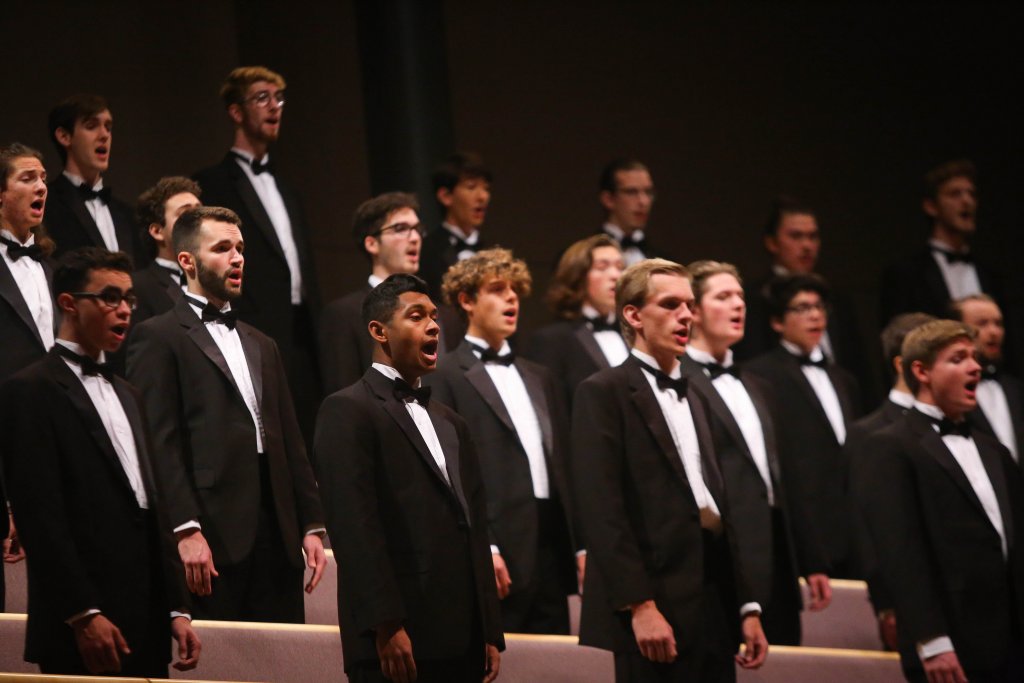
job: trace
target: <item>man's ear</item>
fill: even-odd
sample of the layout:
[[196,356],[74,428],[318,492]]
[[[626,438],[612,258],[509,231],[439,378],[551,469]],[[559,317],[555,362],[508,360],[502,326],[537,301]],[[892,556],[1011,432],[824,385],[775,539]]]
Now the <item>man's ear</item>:
[[599,201],[606,211],[611,212],[614,207],[614,202],[613,193],[607,190],[602,190],[599,194]]
[[72,132],[62,127],[58,127],[54,132],[54,137],[60,145],[66,148],[70,147],[72,138]]
[[622,317],[632,329],[639,334],[643,326],[639,316],[639,308],[631,304],[627,304],[622,311]]
[[919,360],[914,360],[911,365],[911,372],[920,385],[927,385],[930,378],[930,369],[925,366],[923,362]]
[[386,344],[388,341],[387,329],[385,325],[379,321],[373,320],[368,324],[367,328],[374,341],[380,344]]
[[380,241],[375,237],[370,235],[364,236],[363,247],[366,252],[372,256],[378,255],[380,251]]
[[436,198],[444,207],[449,208],[453,205],[453,194],[451,190],[441,186],[436,192]]
[[922,200],[922,209],[926,215],[934,219],[938,214],[938,208],[934,199],[930,198],[926,198]]
[[165,241],[163,233],[164,226],[159,223],[151,223],[148,228],[148,233],[156,242],[161,243]]
[[769,321],[772,328],[777,334],[781,335],[784,326],[782,320],[782,319],[772,316]]
[[776,235],[768,234],[763,237],[763,244],[766,251],[773,255],[777,255],[779,251],[778,242]]
[[177,256],[178,263],[184,273],[189,277],[196,277],[196,266],[194,257],[190,252],[181,251]]
[[471,298],[465,291],[460,291],[457,298],[458,304],[466,313],[468,317],[472,312],[475,306],[475,298]]
[[243,118],[242,104],[233,103],[227,107],[227,112],[229,117],[236,126],[241,125]]
[[58,307],[64,315],[71,315],[76,313],[76,309],[75,298],[69,293],[61,293],[56,300]]
[[892,365],[897,376],[898,377],[903,377],[903,365],[901,356],[895,356],[892,361]]

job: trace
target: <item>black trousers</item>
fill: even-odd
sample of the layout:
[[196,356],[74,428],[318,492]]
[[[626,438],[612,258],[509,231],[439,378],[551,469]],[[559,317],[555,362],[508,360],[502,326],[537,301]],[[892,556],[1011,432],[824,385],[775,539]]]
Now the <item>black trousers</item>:
[[773,553],[772,566],[773,577],[770,598],[762,607],[762,626],[769,644],[800,646],[802,634],[800,617],[801,598],[795,570],[792,566],[791,557],[782,511],[777,508],[772,510]]
[[304,623],[303,568],[294,566],[287,558],[299,550],[284,547],[273,502],[266,460],[260,453],[261,486],[256,538],[251,552],[243,561],[230,565],[216,565],[219,575],[212,580],[212,593],[208,596],[192,596],[193,618],[208,620],[247,621],[286,623]]

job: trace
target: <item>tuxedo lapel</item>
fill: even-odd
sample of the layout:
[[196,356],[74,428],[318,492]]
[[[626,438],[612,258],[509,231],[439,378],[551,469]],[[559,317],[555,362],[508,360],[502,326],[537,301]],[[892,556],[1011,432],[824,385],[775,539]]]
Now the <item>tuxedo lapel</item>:
[[164,291],[172,302],[176,303],[184,297],[180,286],[173,281],[169,275],[170,271],[157,264],[156,261],[151,261],[147,268],[153,278]]
[[691,413],[699,447],[702,470],[702,477],[708,489],[718,504],[721,510],[725,500],[725,491],[724,482],[714,454],[713,440],[710,433],[704,404],[696,390],[690,387],[687,393],[687,402]]
[[930,248],[924,252],[925,266],[923,270],[924,278],[927,286],[927,290],[937,295],[942,300],[933,302],[939,307],[944,306],[951,298],[948,288],[941,271],[933,256]]
[[518,371],[523,381],[530,399],[540,427],[545,452],[550,457],[553,453],[553,439],[551,415],[541,376],[531,369],[516,361],[514,366]]
[[1011,506],[1009,492],[1002,463],[1002,459],[998,450],[991,447],[993,445],[989,440],[976,438],[975,442],[982,462],[994,491],[999,507],[1008,547],[1011,547],[1014,536],[1013,523],[1013,512]]
[[103,459],[112,470],[114,476],[134,499],[134,494],[126,474],[94,405],[88,393],[80,380],[55,351],[51,351],[47,359],[54,378],[66,393],[70,401],[83,420],[89,433],[102,455]]
[[262,406],[263,388],[263,360],[259,342],[252,333],[251,329],[243,323],[238,323],[236,327],[244,353],[255,395],[257,405]]
[[39,343],[41,349],[45,350],[45,346],[39,333],[38,329],[19,288],[5,260],[0,257],[0,295],[13,309],[31,332],[33,336]]
[[672,469],[689,491],[689,481],[665,418],[660,406],[649,384],[643,375],[644,371],[634,356],[630,356],[624,364],[627,368],[632,401],[643,419],[644,423],[647,427],[669,463]]
[[580,321],[580,323],[574,331],[574,335],[581,345],[587,354],[595,363],[599,369],[609,368],[610,365],[595,338],[593,332],[590,328],[584,321]]
[[285,259],[284,252],[270,217],[251,183],[236,161],[234,156],[229,153],[223,163],[225,164],[234,183],[235,188],[245,205],[255,220],[258,227],[281,259]]
[[428,407],[427,411],[440,443],[444,454],[447,472],[451,487],[458,501],[467,525],[471,525],[469,510],[461,477],[460,444],[455,428],[436,408]]
[[712,414],[722,422],[729,434],[731,439],[740,447],[746,457],[753,463],[753,459],[745,439],[732,413],[711,381],[705,373],[701,365],[685,354],[681,361],[684,375],[688,378],[692,385],[705,399]]
[[855,418],[854,406],[851,404],[849,392],[845,380],[840,374],[838,367],[833,362],[826,367],[826,371],[835,391],[840,404],[842,414],[846,425],[851,424]]
[[[783,369],[798,386],[800,391],[810,403],[819,418],[829,424],[829,431],[834,434],[828,417],[816,393],[802,370],[798,359],[780,346],[774,351],[781,356]],[[843,408],[844,416],[847,409]],[[839,405],[843,405],[841,398]]]
[[455,351],[460,367],[464,370],[466,379],[477,392],[503,425],[516,435],[516,430],[506,407],[483,362],[476,358],[467,342],[463,341]]
[[914,410],[914,414],[908,415],[908,420],[921,445],[926,451],[949,475],[987,521],[987,516],[982,505],[961,466],[942,440],[940,436],[933,428],[930,418]]
[[204,324],[191,308],[184,296],[174,309],[180,323],[187,328],[187,333],[189,337],[210,361],[216,365],[228,381],[235,389],[236,394],[245,404],[245,400],[232,374],[225,358]]
[[747,375],[741,374],[741,380],[749,395],[756,411],[761,425],[769,468],[771,472],[774,483],[777,487],[782,478],[780,466],[778,460],[778,452],[774,424],[770,411],[768,407],[770,403],[768,398],[756,380]]
[[99,246],[104,246],[105,242],[94,219],[88,210],[83,199],[78,193],[77,187],[65,176],[61,174],[54,183],[59,193],[70,208],[83,229],[87,234],[94,245]]
[[998,380],[1006,398],[1011,418],[1018,451],[1024,447],[1024,405],[1020,391],[1020,383],[1007,381],[1005,377],[1000,376]]

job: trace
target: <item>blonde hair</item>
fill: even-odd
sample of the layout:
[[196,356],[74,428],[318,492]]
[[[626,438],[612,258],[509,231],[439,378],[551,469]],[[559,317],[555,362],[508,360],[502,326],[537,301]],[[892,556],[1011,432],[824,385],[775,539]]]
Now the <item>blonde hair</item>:
[[479,289],[488,278],[507,279],[516,293],[522,297],[530,296],[532,280],[528,267],[523,260],[514,258],[512,251],[498,247],[484,250],[451,266],[442,278],[441,289],[444,301],[454,306],[465,320],[467,314],[458,303],[459,294],[464,292],[470,300],[475,298]]
[[271,83],[280,89],[286,88],[285,80],[281,75],[262,66],[244,66],[233,69],[228,75],[220,90],[220,95],[224,102],[226,108],[233,104],[241,104],[244,100],[248,88],[254,83],[263,81]]
[[689,264],[687,268],[690,272],[691,284],[696,305],[700,305],[706,288],[707,282],[711,277],[721,274],[729,274],[736,278],[737,282],[742,286],[742,280],[737,267],[730,263],[711,260],[700,260]]
[[912,391],[916,394],[920,388],[920,383],[913,374],[912,366],[915,361],[919,361],[927,368],[932,367],[938,354],[953,342],[964,339],[973,342],[977,334],[968,326],[955,320],[934,320],[920,325],[909,332],[902,343],[901,352],[904,378]]
[[646,259],[635,264],[626,269],[620,277],[616,286],[616,309],[621,331],[628,345],[632,346],[635,340],[635,330],[628,324],[623,315],[624,306],[632,305],[638,308],[642,307],[650,293],[650,281],[653,276],[659,274],[675,275],[690,279],[690,273],[683,265],[664,259]]

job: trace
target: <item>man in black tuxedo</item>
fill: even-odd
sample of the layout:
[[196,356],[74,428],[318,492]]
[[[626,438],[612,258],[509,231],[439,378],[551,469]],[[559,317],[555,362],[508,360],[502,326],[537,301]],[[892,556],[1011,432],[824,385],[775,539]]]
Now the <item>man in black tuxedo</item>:
[[[704,402],[681,376],[678,357],[686,351],[693,297],[686,269],[670,261],[652,258],[628,268],[618,282],[616,300],[623,332],[633,351],[621,366],[598,372],[580,384],[573,406],[572,480],[588,551],[579,643],[613,651],[617,683],[656,681],[735,681],[735,662],[745,668],[759,668],[768,652],[759,617],[760,606],[749,600],[750,591],[734,560],[733,520],[726,509],[722,479],[716,464]],[[735,654],[740,632],[747,648],[743,655]]]
[[[793,198],[783,196],[775,199],[763,231],[763,244],[771,259],[770,273],[752,282],[746,289],[748,310],[745,337],[734,349],[738,361],[746,361],[778,345],[778,334],[771,325],[769,294],[770,284],[773,279],[790,275],[815,273],[821,246],[821,235],[816,214],[813,208]],[[875,367],[868,362],[853,302],[831,286],[827,327],[822,336],[820,344],[824,355],[855,376],[864,395],[872,395]]]
[[414,195],[391,191],[364,202],[356,209],[353,220],[353,237],[359,248],[366,254],[371,266],[371,272],[366,284],[334,301],[324,308],[320,322],[320,365],[325,393],[332,393],[359,380],[372,363],[373,342],[362,322],[362,303],[370,290],[392,274],[401,273],[414,274],[418,271],[423,232],[417,213],[419,206]]
[[568,418],[555,382],[546,368],[515,356],[507,340],[516,331],[520,297],[529,295],[531,280],[526,264],[504,249],[488,249],[452,266],[442,281],[444,296],[458,306],[467,323],[467,332],[462,342],[429,381],[435,399],[454,409],[467,422],[472,439],[479,446],[480,466],[487,495],[487,523],[504,632],[569,634],[567,595],[576,593],[583,574],[583,554],[575,562],[570,520],[572,515],[566,473]]
[[316,486],[292,405],[280,353],[272,339],[234,317],[231,304],[241,295],[244,263],[242,233],[237,215],[222,207],[199,207],[185,211],[176,222],[172,239],[178,261],[188,280],[188,291],[171,310],[147,321],[134,330],[128,354],[128,377],[142,392],[153,435],[157,483],[168,504],[168,513],[198,617],[228,620],[302,622],[304,614],[302,591],[303,556],[313,573],[306,592],[314,590],[327,563],[322,544],[324,521]]
[[981,429],[996,437],[1009,451],[1014,460],[1020,464],[1021,449],[1024,445],[1024,384],[1016,377],[1008,373],[1004,367],[1004,350],[1005,331],[1003,314],[998,304],[987,294],[975,294],[953,302],[951,309],[955,317],[976,331],[977,361],[982,364],[982,377],[977,389],[978,408],[970,414],[971,420]]
[[599,233],[607,235],[616,241],[622,251],[625,265],[632,265],[644,259],[662,255],[648,241],[646,231],[655,197],[655,189],[648,167],[637,159],[627,158],[612,159],[602,170],[599,179],[599,200],[606,213],[606,218]]
[[745,296],[738,271],[732,264],[701,260],[689,266],[695,301],[690,339],[681,362],[683,375],[706,401],[714,446],[724,481],[728,508],[733,520],[740,563],[754,595],[763,608],[762,623],[769,642],[782,645],[799,645],[801,640],[800,612],[802,604],[797,575],[805,575],[811,598],[810,610],[827,608],[831,598],[827,559],[807,512],[806,493],[783,483],[770,402],[770,390],[754,377],[734,366],[731,346],[744,336]]
[[[851,483],[849,487],[852,497],[856,492],[851,479],[857,475],[870,436],[903,418],[913,405],[914,396],[903,375],[901,349],[905,336],[922,324],[935,320],[933,316],[922,313],[903,313],[893,318],[881,333],[881,344],[886,365],[892,377],[892,386],[887,397],[874,411],[851,424],[843,448],[850,470]],[[854,500],[857,555],[862,573],[868,584],[870,600],[878,620],[879,637],[887,650],[898,650],[896,619],[893,599],[882,578],[876,554],[862,518],[856,512],[857,506]]]
[[425,283],[412,275],[396,273],[368,293],[363,306],[363,320],[375,344],[373,362],[360,381],[326,398],[318,415],[314,459],[338,564],[338,607],[345,669],[352,683],[382,682],[463,683],[491,682],[496,678],[504,645],[488,549],[486,504],[478,460],[466,421],[431,396],[419,379],[435,368],[439,346],[438,311],[428,297]]
[[563,253],[548,292],[548,302],[559,320],[541,328],[530,336],[524,355],[550,369],[554,377],[560,384],[569,406],[578,384],[598,370],[619,365],[628,355],[628,349],[621,335],[615,313],[615,286],[625,266],[620,248],[614,239],[606,235],[595,235],[574,243]]
[[141,229],[141,242],[145,244],[148,258],[145,266],[132,273],[133,286],[139,303],[133,315],[133,322],[136,326],[145,320],[170,310],[182,297],[185,277],[177,261],[172,242],[173,229],[178,217],[186,210],[200,206],[201,189],[195,181],[181,176],[163,177],[138,197],[136,209],[136,220]]
[[976,171],[973,163],[967,160],[957,160],[944,163],[925,174],[925,195],[922,201],[922,208],[931,224],[930,239],[926,245],[889,266],[883,271],[881,291],[881,310],[884,323],[900,312],[921,311],[937,317],[946,317],[950,302],[972,294],[985,293],[999,300],[1001,293],[1000,282],[993,271],[975,260],[970,250],[970,242],[976,230],[977,197],[976,192]]
[[808,509],[797,514],[811,519],[824,546],[833,577],[855,577],[857,572],[851,539],[850,511],[846,499],[846,465],[842,450],[849,424],[858,416],[859,397],[855,378],[827,358],[821,347],[821,339],[827,327],[828,291],[823,280],[813,275],[795,275],[773,281],[769,294],[771,325],[780,338],[775,347],[747,364],[747,369],[768,383],[771,389],[783,479],[809,501]]
[[233,69],[221,89],[221,95],[234,129],[233,146],[220,163],[196,173],[194,177],[202,189],[205,204],[229,208],[238,214],[247,230],[245,246],[249,268],[245,290],[236,307],[239,319],[252,325],[275,341],[283,359],[302,434],[310,442],[318,402],[321,396],[314,324],[319,308],[318,285],[309,243],[310,229],[305,220],[298,195],[282,177],[270,159],[268,149],[278,140],[285,99],[285,80],[278,74],[258,65]]
[[[0,150],[0,341],[0,382],[41,357],[53,346],[56,327],[52,291],[52,272],[47,261],[54,245],[40,229],[46,206],[47,195],[46,176],[40,152],[19,143],[14,143]],[[3,560],[0,564],[0,612],[4,611],[5,599],[3,562],[14,563],[23,559],[12,517],[8,514],[3,477],[0,471],[0,537],[3,547]],[[4,454],[0,446],[0,462]]]
[[973,342],[973,332],[960,322],[941,320],[923,324],[908,334],[902,348],[904,374],[916,397],[913,408],[905,417],[872,436],[860,462],[863,472],[852,481],[879,560],[883,579],[891,591],[897,615],[901,660],[908,681],[1024,681],[1024,640],[1020,634],[1024,608],[1024,570],[1021,563],[1024,487],[1020,471],[1003,445],[964,419],[976,406],[976,391],[981,372]]
[[22,541],[32,559],[28,566],[29,604],[25,656],[47,674],[119,674],[129,676],[167,678],[168,635],[179,643],[179,671],[196,667],[201,645],[190,625],[187,594],[175,558],[163,501],[154,485],[147,434],[136,390],[104,366],[104,354],[116,350],[125,338],[134,301],[130,276],[131,261],[125,254],[89,247],[67,253],[53,280],[63,318],[55,347],[44,357],[10,378],[0,391],[0,429],[4,435],[4,464]]
[[111,152],[113,119],[107,101],[99,95],[82,94],[69,97],[51,110],[48,123],[50,135],[64,166],[62,174],[50,181],[46,227],[57,246],[57,256],[80,246],[99,246],[111,251],[123,251],[134,257],[138,256],[137,240],[130,206],[112,196],[109,187],[105,187],[102,175],[108,170]]

